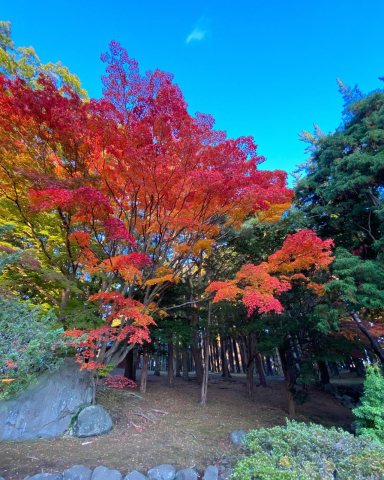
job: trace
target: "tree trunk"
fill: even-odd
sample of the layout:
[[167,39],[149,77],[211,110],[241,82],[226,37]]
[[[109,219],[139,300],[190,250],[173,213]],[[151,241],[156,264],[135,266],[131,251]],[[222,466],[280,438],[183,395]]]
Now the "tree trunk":
[[238,343],[240,352],[241,361],[242,365],[243,373],[246,373],[247,369],[246,347],[245,349],[244,344],[244,343],[243,339],[239,337]]
[[234,338],[232,339],[233,349],[235,360],[237,373],[240,373],[240,364],[239,360],[238,351],[236,343],[236,339]]
[[232,338],[228,337],[227,342],[227,348],[229,360],[230,370],[233,374],[235,371],[234,359],[233,354],[233,348],[232,344],[231,339]]
[[194,341],[191,345],[191,352],[194,360],[196,373],[196,377],[198,385],[202,385],[201,384],[203,380],[203,370],[202,359],[201,348],[199,347],[198,340],[198,334],[199,333],[195,332],[194,337]]
[[271,358],[270,355],[266,355],[266,359],[267,373],[268,376],[273,376],[273,371],[271,362]]
[[149,355],[148,348],[143,347],[143,363],[141,371],[140,392],[141,393],[146,393],[147,376],[148,366]]
[[211,301],[209,301],[208,306],[208,316],[207,321],[206,336],[204,344],[205,349],[204,356],[204,373],[201,391],[200,405],[206,406],[207,393],[209,373],[209,344],[210,340],[209,336],[209,332],[211,317]]
[[322,386],[323,386],[330,383],[330,378],[327,366],[325,361],[319,360],[317,361],[321,377],[321,382]]
[[177,339],[175,348],[176,364],[176,377],[181,377],[181,370],[182,366],[181,363],[180,346],[179,342]]
[[246,382],[248,397],[252,400],[253,398],[254,372],[255,356],[254,340],[254,336],[250,331],[248,335],[247,348],[247,353],[246,376]]
[[286,391],[288,403],[288,411],[290,416],[295,416],[295,405],[294,401],[293,390],[295,383],[296,378],[293,378],[291,370],[289,366],[285,348],[279,347],[278,351],[279,351],[280,358],[284,375]]
[[124,377],[131,380],[135,381],[136,379],[136,366],[134,360],[134,349],[131,349],[128,353],[126,357],[126,364],[124,373]]
[[220,360],[218,344],[217,340],[215,340],[214,343],[215,352],[216,368],[216,372],[220,372]]
[[257,371],[258,371],[260,382],[261,385],[265,387],[267,386],[266,380],[261,357],[258,347],[255,333],[252,333],[253,337],[254,347],[255,352],[254,352]]
[[274,357],[275,359],[275,364],[277,369],[278,375],[283,376],[284,376],[283,367],[282,369],[282,364],[278,348],[276,348],[274,349],[275,353]]
[[226,340],[220,335],[221,354],[222,366],[222,378],[223,376],[226,380],[227,379],[231,378],[230,372],[229,372],[227,356],[226,347]]
[[161,376],[161,342],[157,341],[159,342],[156,342],[156,351],[154,357],[155,362],[154,375],[157,376]]
[[184,381],[188,381],[190,380],[189,376],[188,367],[188,347],[187,343],[183,341],[182,344],[182,365],[183,375],[182,377]]
[[174,377],[173,358],[174,347],[172,341],[168,342],[168,375],[167,382],[169,387],[174,387]]

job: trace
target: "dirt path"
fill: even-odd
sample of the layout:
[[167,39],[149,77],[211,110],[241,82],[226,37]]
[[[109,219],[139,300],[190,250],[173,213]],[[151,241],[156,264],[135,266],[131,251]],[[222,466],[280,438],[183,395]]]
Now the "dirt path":
[[[67,436],[55,439],[43,439],[19,442],[4,442],[0,444],[0,475],[7,480],[22,480],[25,476],[43,472],[61,471],[74,465],[79,464],[92,468],[102,465],[119,470],[124,476],[135,468],[145,474],[148,469],[162,463],[169,463],[178,468],[194,467],[201,473],[208,464],[233,463],[241,453],[241,449],[230,444],[228,437],[230,432],[235,429],[247,430],[283,424],[287,415],[285,393],[282,378],[268,377],[269,386],[265,388],[259,386],[255,388],[255,399],[252,403],[246,396],[244,375],[237,375],[227,381],[214,374],[210,378],[208,397],[208,406],[204,408],[198,405],[199,389],[195,380],[184,382],[179,378],[175,378],[175,389],[166,387],[166,377],[164,373],[161,377],[148,376],[147,393],[140,399],[129,396],[126,391],[109,390],[100,392],[98,401],[112,416],[114,428],[110,434],[99,437],[80,439]],[[329,426],[348,427],[353,420],[351,412],[330,395],[313,387],[309,403],[297,407],[296,420],[319,423]],[[144,414],[155,421],[151,422],[133,413]],[[167,415],[162,415],[152,409],[163,411]]]

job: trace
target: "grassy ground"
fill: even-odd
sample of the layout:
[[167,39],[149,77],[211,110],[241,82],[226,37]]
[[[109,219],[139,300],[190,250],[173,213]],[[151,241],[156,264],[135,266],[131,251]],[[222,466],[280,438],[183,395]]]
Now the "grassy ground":
[[[0,443],[0,475],[7,480],[22,480],[25,476],[43,472],[60,471],[77,464],[93,468],[100,465],[119,470],[124,476],[135,468],[145,474],[148,469],[162,463],[170,463],[177,469],[193,467],[200,473],[210,464],[233,465],[241,453],[241,448],[231,445],[228,438],[230,432],[235,429],[249,430],[261,427],[268,427],[284,423],[286,415],[286,400],[283,381],[278,377],[268,377],[269,387],[255,386],[255,398],[252,403],[246,396],[244,375],[236,375],[227,382],[218,375],[210,375],[207,407],[198,406],[199,390],[195,380],[184,382],[179,378],[175,378],[175,389],[166,387],[166,376],[156,377],[149,372],[147,393],[140,398],[130,396],[129,391],[138,393],[137,389],[126,391],[108,389],[99,391],[98,401],[112,416],[114,428],[108,435],[83,439],[66,436],[55,439],[40,439],[32,441],[4,442]],[[352,412],[341,405],[334,397],[313,387],[309,403],[297,407],[296,421],[321,423],[326,426],[334,425],[347,428],[353,420]],[[133,414],[142,414],[153,420],[152,422]],[[168,412],[162,415],[152,410]],[[337,384],[341,379],[333,379]]]

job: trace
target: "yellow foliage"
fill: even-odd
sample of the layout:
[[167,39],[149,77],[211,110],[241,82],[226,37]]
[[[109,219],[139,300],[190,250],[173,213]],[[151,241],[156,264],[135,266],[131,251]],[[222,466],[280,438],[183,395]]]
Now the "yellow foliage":
[[121,318],[114,318],[111,325],[112,327],[116,327],[121,325],[121,320],[122,322]]
[[156,277],[163,277],[167,275],[169,275],[173,273],[172,270],[165,267],[159,267],[156,272]]
[[175,256],[179,256],[181,257],[187,253],[189,253],[191,248],[190,245],[189,245],[185,243],[181,243],[183,244],[176,245],[173,249],[175,253]]
[[210,254],[212,245],[216,243],[214,240],[210,239],[201,239],[196,242],[193,248],[192,253],[196,256],[202,255],[201,254],[205,251],[209,256]]
[[160,284],[164,283],[168,281],[172,283],[178,284],[180,281],[181,280],[180,277],[176,276],[172,275],[174,274],[169,274],[162,277],[158,277],[151,279],[147,280],[144,285],[151,285]]
[[261,221],[270,222],[272,223],[278,220],[282,217],[285,212],[291,208],[291,204],[289,203],[277,204],[270,204],[269,202],[265,202],[267,203],[269,208],[266,211],[262,212],[258,215],[258,219]]

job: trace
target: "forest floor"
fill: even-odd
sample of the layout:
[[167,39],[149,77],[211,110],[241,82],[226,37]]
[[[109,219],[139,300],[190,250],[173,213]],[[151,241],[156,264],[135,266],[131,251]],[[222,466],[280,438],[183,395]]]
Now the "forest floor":
[[[118,470],[124,475],[135,469],[145,474],[148,469],[163,463],[171,464],[177,469],[193,467],[200,473],[209,465],[233,465],[242,453],[242,449],[231,444],[229,440],[229,433],[235,429],[248,431],[257,428],[284,424],[287,416],[284,383],[281,377],[267,377],[268,387],[259,386],[256,378],[254,401],[247,399],[244,375],[239,374],[226,381],[217,374],[210,374],[207,407],[198,406],[200,391],[195,379],[185,383],[181,378],[175,378],[175,388],[166,387],[166,373],[157,378],[149,372],[147,384],[147,393],[140,398],[130,396],[130,392],[138,393],[138,389],[122,390],[99,390],[98,401],[112,416],[114,427],[109,434],[98,437],[78,438],[67,435],[56,439],[43,439],[0,443],[0,475],[7,480],[23,480],[25,476],[43,472],[61,471],[78,464],[91,468],[101,465]],[[351,411],[340,404],[338,400],[317,388],[312,387],[309,401],[303,405],[297,405],[295,419],[299,421],[321,423],[327,427],[336,426],[348,429],[353,419]],[[364,379],[357,379],[353,374],[344,379],[334,378],[331,383],[361,383]],[[133,414],[142,414],[152,419],[153,423]],[[164,416],[152,410],[167,412]]]

